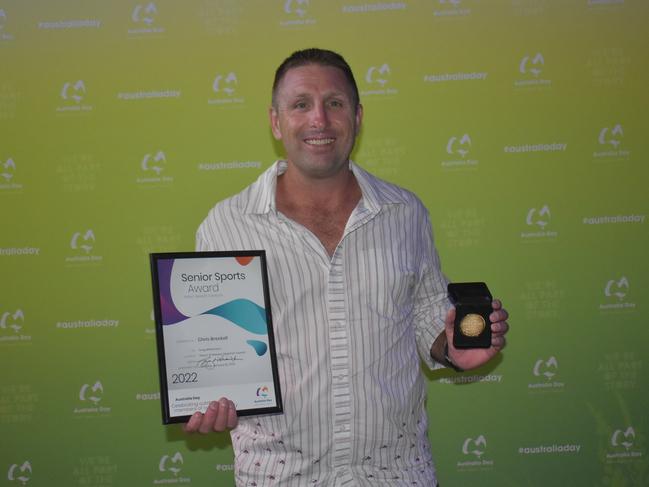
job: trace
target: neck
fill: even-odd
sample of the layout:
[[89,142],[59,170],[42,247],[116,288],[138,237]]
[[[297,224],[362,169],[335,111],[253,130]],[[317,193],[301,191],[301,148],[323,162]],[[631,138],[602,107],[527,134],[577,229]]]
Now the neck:
[[326,178],[314,178],[304,174],[289,165],[287,171],[277,179],[276,204],[278,210],[291,219],[308,229],[319,239],[329,256],[332,256],[343,236],[347,221],[362,195],[358,182],[351,171],[346,167],[337,173]]
[[351,170],[346,167],[334,175],[322,178],[314,178],[297,171],[290,163],[285,173],[278,177],[276,198],[279,207],[297,205],[304,207],[317,207],[323,209],[327,208],[334,209],[347,204],[352,200],[357,203],[361,195],[359,186]]

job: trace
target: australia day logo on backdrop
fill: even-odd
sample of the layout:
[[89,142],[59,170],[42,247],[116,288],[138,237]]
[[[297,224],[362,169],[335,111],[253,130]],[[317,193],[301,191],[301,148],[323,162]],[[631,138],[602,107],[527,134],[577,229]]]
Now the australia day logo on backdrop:
[[162,455],[158,463],[158,471],[165,476],[153,480],[153,484],[187,483],[191,483],[191,478],[185,477],[181,475],[182,470],[184,466],[184,458],[180,452],[176,451],[175,453]]
[[532,207],[526,212],[525,223],[527,226],[527,231],[521,232],[521,238],[524,240],[534,240],[538,241],[548,239],[554,239],[558,236],[558,232],[551,230],[551,226],[552,214],[549,205],[544,204],[539,207]]
[[447,156],[441,163],[441,166],[446,169],[459,168],[465,168],[476,167],[480,161],[471,157],[472,149],[472,140],[468,133],[463,133],[465,134],[451,136],[447,142],[445,149]]
[[437,4],[434,8],[433,13],[434,17],[450,17],[467,16],[471,14],[471,9],[465,6],[469,2],[466,0],[438,0]]
[[463,459],[457,462],[458,471],[473,469],[478,468],[484,469],[485,467],[490,468],[494,466],[494,461],[484,457],[487,449],[487,441],[484,435],[481,434],[474,438],[468,437],[463,441],[461,450],[464,457]]
[[7,31],[7,22],[8,20],[7,15],[4,9],[0,9],[0,42],[5,41],[10,41],[14,40],[14,35]]
[[74,414],[109,414],[112,408],[99,404],[102,402],[104,395],[104,386],[100,380],[95,381],[90,383],[86,383],[81,386],[79,390],[78,399],[84,405],[76,407],[73,411]]
[[128,35],[142,35],[159,34],[163,33],[166,29],[157,25],[158,7],[154,2],[148,2],[135,5],[131,13],[130,18],[132,25],[128,30]]
[[21,464],[14,464],[10,465],[7,474],[7,479],[14,484],[19,485],[26,486],[32,477],[32,468],[31,463],[28,459]]
[[280,26],[284,27],[307,26],[314,25],[317,21],[309,15],[310,0],[285,0],[283,3],[283,10],[284,18],[280,22]]
[[640,460],[643,455],[643,451],[635,445],[636,441],[636,430],[631,426],[614,430],[611,435],[609,444],[609,448],[606,452],[606,459],[607,463],[612,463],[633,460]]
[[168,163],[167,156],[163,150],[155,151],[149,152],[143,155],[139,165],[140,172],[140,176],[136,178],[136,183],[140,185],[153,185],[157,187],[161,185],[168,185],[174,182],[174,177],[167,174],[167,167]]
[[384,63],[379,65],[369,67],[365,73],[364,82],[365,89],[360,92],[360,96],[375,96],[394,95],[398,94],[398,89],[392,88],[391,79],[392,71],[388,63]]
[[71,252],[65,259],[66,263],[72,264],[99,263],[103,260],[103,256],[97,255],[94,250],[96,243],[96,239],[94,231],[91,229],[86,229],[88,230],[77,231],[72,234],[69,243],[69,248]]
[[23,189],[23,185],[15,181],[16,164],[12,157],[8,157],[5,161],[0,160],[0,191],[17,191]]
[[25,325],[25,316],[23,310],[19,308],[15,310],[3,311],[0,315],[0,343],[4,343],[27,342],[31,341],[32,337],[28,335],[24,335],[23,332]]
[[618,123],[611,126],[601,128],[598,133],[597,140],[599,149],[593,152],[593,158],[599,161],[627,159],[630,157],[630,151],[624,148],[624,129],[622,125]]
[[515,79],[514,84],[515,87],[523,88],[532,87],[551,87],[552,81],[544,77],[543,75],[545,68],[545,58],[541,52],[532,55],[526,54],[519,60],[518,69],[519,78]]
[[559,366],[557,358],[553,355],[547,358],[540,358],[535,361],[532,371],[533,375],[537,380],[528,384],[528,389],[535,391],[544,390],[552,390],[555,392],[558,390],[562,390],[565,386],[565,384],[555,379],[558,372]]
[[80,79],[75,81],[68,81],[64,82],[59,93],[60,105],[56,107],[56,111],[60,113],[69,112],[88,112],[93,110],[93,106],[86,103],[87,91],[86,83]]
[[144,328],[144,332],[148,337],[153,338],[155,337],[155,314],[153,309],[151,309],[149,315],[149,320],[150,326],[148,326]]
[[229,72],[217,73],[214,78],[212,84],[212,95],[208,100],[208,104],[213,105],[224,105],[241,104],[245,103],[245,99],[238,94],[239,82],[236,72],[231,71]]
[[629,301],[628,296],[630,288],[630,284],[628,278],[624,275],[608,280],[605,285],[603,291],[603,295],[606,301],[599,304],[599,310],[625,310],[627,311],[636,308],[636,303]]

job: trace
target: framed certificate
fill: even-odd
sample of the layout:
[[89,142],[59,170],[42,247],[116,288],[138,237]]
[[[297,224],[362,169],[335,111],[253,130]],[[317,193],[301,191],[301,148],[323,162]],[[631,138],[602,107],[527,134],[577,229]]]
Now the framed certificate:
[[155,319],[163,420],[164,424],[184,422],[196,411],[204,412],[211,401],[226,397],[234,402],[239,416],[283,412],[269,299],[265,251],[249,251],[162,253],[150,254],[152,273]]

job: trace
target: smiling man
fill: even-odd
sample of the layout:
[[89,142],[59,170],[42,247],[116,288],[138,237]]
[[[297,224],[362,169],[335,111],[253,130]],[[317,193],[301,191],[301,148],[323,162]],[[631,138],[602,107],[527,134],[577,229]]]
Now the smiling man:
[[277,68],[269,117],[273,134],[283,144],[287,157],[272,166],[244,191],[216,205],[197,231],[197,250],[266,249],[279,373],[284,401],[284,414],[238,419],[232,402],[226,398],[212,402],[205,413],[196,412],[185,426],[187,433],[230,430],[235,454],[235,477],[238,486],[375,486],[435,486],[437,481],[428,439],[425,403],[426,387],[420,368],[420,357],[429,368],[448,366],[465,369],[482,366],[505,346],[507,313],[495,299],[491,316],[492,342],[491,348],[458,350],[452,346],[454,313],[446,294],[447,281],[441,272],[426,208],[412,193],[372,176],[349,159],[364,116],[352,70],[341,56],[328,50],[310,49],[295,52]]

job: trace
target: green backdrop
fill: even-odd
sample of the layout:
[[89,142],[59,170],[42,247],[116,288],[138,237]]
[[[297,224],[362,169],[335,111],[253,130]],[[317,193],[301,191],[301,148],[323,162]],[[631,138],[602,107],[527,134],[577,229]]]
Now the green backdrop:
[[429,373],[430,436],[442,486],[649,486],[647,343],[649,294],[648,169],[649,4],[644,0],[453,0],[386,2],[347,0],[158,0],[153,2],[84,0],[0,0],[0,370],[0,485],[116,487],[179,483],[198,486],[232,485],[232,453],[227,436],[187,437],[178,426],[161,426],[148,252],[192,250],[196,227],[215,203],[244,187],[281,155],[268,126],[267,114],[273,70],[292,50],[316,45],[340,51],[354,68],[365,108],[365,124],[353,158],[371,172],[415,191],[429,208],[445,272],[453,280],[484,280],[512,313],[509,344],[499,361],[479,371]]

